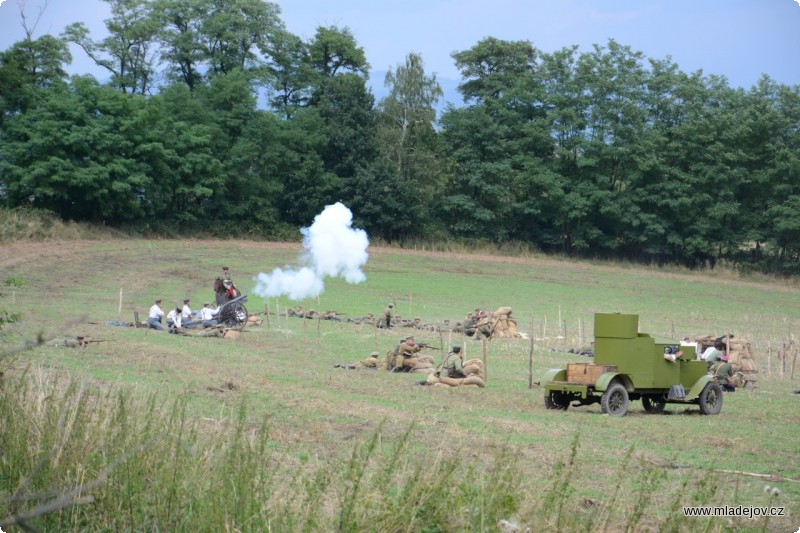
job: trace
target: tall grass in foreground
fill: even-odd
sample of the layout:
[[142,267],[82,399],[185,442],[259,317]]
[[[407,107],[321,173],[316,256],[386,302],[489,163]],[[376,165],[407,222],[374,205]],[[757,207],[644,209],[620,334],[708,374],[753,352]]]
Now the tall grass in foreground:
[[[578,498],[573,487],[583,436],[564,444],[564,455],[549,472],[521,472],[516,458],[521,451],[502,445],[486,459],[472,460],[478,455],[445,443],[425,456],[414,448],[415,425],[393,438],[385,438],[382,427],[357,442],[346,456],[301,462],[275,448],[267,421],[251,421],[243,404],[233,419],[212,430],[202,419],[190,420],[181,399],[168,403],[154,395],[139,399],[128,389],[103,391],[84,381],[63,380],[39,368],[29,368],[0,382],[0,524],[5,530],[14,525],[40,531],[196,531],[495,531],[502,522],[506,530],[559,531],[720,530],[731,525],[716,519],[684,518],[680,512],[681,505],[708,505],[721,500],[721,480],[694,472],[686,473],[678,485],[664,491],[665,470],[633,461],[633,446],[629,449],[603,499]],[[547,491],[531,492],[528,480],[533,475],[549,478]],[[635,494],[625,494],[624,477],[637,479]],[[744,522],[738,525],[767,529],[768,523]]]

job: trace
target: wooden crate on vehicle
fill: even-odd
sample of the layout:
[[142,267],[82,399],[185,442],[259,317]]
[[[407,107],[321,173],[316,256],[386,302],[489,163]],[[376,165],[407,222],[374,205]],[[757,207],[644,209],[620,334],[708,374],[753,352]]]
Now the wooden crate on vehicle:
[[617,370],[617,366],[611,365],[600,365],[588,363],[569,363],[567,366],[567,381],[571,383],[590,384],[594,384],[603,373],[608,372],[612,372]]

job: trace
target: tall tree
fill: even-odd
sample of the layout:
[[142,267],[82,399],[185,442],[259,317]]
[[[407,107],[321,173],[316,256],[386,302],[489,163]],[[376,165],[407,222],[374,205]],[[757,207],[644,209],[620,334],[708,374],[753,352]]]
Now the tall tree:
[[321,120],[326,141],[320,153],[324,166],[326,189],[319,189],[319,207],[338,199],[348,203],[354,192],[354,178],[361,169],[370,166],[377,155],[375,110],[375,99],[366,84],[369,68],[364,51],[348,28],[319,27],[314,37],[308,44],[308,60],[314,73],[314,79],[308,106],[316,112]]
[[308,45],[297,36],[286,31],[282,31],[277,33],[272,45],[269,62],[266,67],[266,83],[270,96],[270,103],[272,108],[290,120],[298,108],[306,106],[310,101],[314,86],[319,76],[311,64]]
[[151,185],[141,194],[159,223],[168,227],[178,229],[199,224],[206,224],[211,215],[209,207],[210,199],[224,190],[223,154],[219,148],[219,139],[223,136],[215,113],[183,84],[174,84],[161,90],[158,94],[149,99],[141,120],[146,125],[144,137],[136,149],[137,156],[147,168],[147,174],[151,179]]
[[95,42],[89,35],[88,28],[81,22],[69,24],[62,35],[65,40],[76,43],[98,65],[108,70],[111,74],[111,84],[123,93],[148,94],[152,86],[158,54],[157,45],[157,35],[160,30],[160,21],[153,13],[151,3],[147,0],[103,0],[110,5],[112,16],[105,21],[109,36],[99,42]]
[[25,39],[14,44],[6,51],[0,53],[0,126],[6,114],[24,113],[30,108],[38,90],[51,88],[57,85],[65,85],[67,75],[63,66],[71,61],[71,55],[65,42],[49,35],[36,39]]
[[317,30],[309,46],[309,58],[312,66],[323,78],[329,78],[342,73],[351,73],[358,74],[364,77],[368,77],[369,67],[363,47],[358,46],[357,42],[350,29],[346,27],[342,29],[335,26],[325,27],[320,26]]
[[393,165],[395,173],[400,180],[409,181],[418,198],[417,202],[423,209],[429,205],[434,194],[441,184],[437,181],[441,175],[436,133],[433,127],[436,117],[435,105],[444,95],[435,75],[426,75],[421,55],[413,53],[407,56],[404,64],[397,67],[396,71],[388,70],[384,83],[390,93],[378,104],[379,144],[382,153]]
[[0,142],[0,173],[7,182],[7,193],[12,205],[28,205],[52,210],[67,219],[111,223],[135,220],[150,213],[141,193],[150,187],[150,179],[136,152],[142,142],[146,124],[139,120],[145,101],[140,97],[127,97],[109,87],[101,87],[91,77],[74,77],[70,86],[52,88],[35,108],[6,122]]
[[169,76],[174,79],[181,79],[191,91],[197,86],[203,82],[205,71],[208,67],[208,59],[203,41],[203,24],[210,8],[210,0],[155,0],[154,5],[154,11],[156,16],[160,21],[159,39],[161,44],[161,60],[166,63]]
[[547,213],[540,203],[553,195],[550,189],[554,184],[545,170],[544,159],[549,158],[553,150],[544,104],[545,91],[538,69],[538,53],[531,43],[526,41],[512,42],[488,37],[469,50],[452,54],[464,80],[458,88],[469,107],[447,111],[442,117],[444,147],[454,161],[441,207],[443,219],[456,234],[499,241],[514,238],[531,239],[531,231],[540,224],[531,219]]
[[616,253],[620,243],[616,235],[623,233],[620,223],[630,197],[630,182],[635,166],[630,151],[645,130],[645,114],[642,105],[646,72],[642,66],[643,55],[610,39],[607,46],[594,45],[593,51],[581,55],[576,68],[587,90],[587,115],[586,140],[580,171],[574,177],[591,201],[587,216],[578,221],[580,231],[571,232],[572,247],[593,249],[598,254]]
[[226,74],[235,70],[248,71],[258,66],[265,56],[269,55],[272,43],[283,29],[283,23],[279,17],[280,9],[275,3],[258,0],[201,0],[208,9],[208,13],[202,24],[202,34],[211,69],[214,74]]

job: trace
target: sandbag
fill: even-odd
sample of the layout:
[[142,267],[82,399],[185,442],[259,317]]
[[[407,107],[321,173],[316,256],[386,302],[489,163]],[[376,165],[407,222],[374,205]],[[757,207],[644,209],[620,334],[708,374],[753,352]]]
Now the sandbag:
[[470,375],[472,376],[468,376],[462,380],[462,385],[475,385],[482,388],[485,387],[485,382],[481,377],[474,375]]
[[451,378],[447,376],[440,375],[439,382],[454,387],[461,385],[461,384],[465,378]]
[[505,307],[499,307],[494,313],[495,316],[502,315],[510,316],[512,313],[512,308],[507,306],[503,306]]
[[355,366],[359,369],[364,368],[377,368],[379,363],[378,359],[374,357],[370,357],[358,362]]
[[463,371],[465,375],[480,374],[482,373],[482,370],[480,366],[472,364],[468,365],[464,365]]
[[429,355],[425,354],[418,354],[414,357],[420,362],[422,362],[427,363],[433,365],[435,361],[433,357]]

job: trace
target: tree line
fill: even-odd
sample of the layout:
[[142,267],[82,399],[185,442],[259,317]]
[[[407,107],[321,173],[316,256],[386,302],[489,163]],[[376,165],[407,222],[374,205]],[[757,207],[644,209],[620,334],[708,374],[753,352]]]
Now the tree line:
[[[277,5],[259,0],[104,0],[112,7],[105,38],[95,40],[82,22],[72,24],[60,35],[35,37],[26,25],[26,37],[0,53],[0,202],[7,207],[26,206],[50,210],[66,219],[146,230],[277,237],[309,222],[327,205],[340,200],[353,211],[356,225],[387,241],[425,238],[500,243],[513,241],[560,254],[712,268],[721,261],[743,268],[786,274],[800,274],[800,86],[780,85],[765,75],[749,90],[731,87],[725,77],[684,72],[670,59],[652,59],[613,40],[581,53],[575,45],[547,54],[528,41],[507,41],[490,37],[451,55],[461,75],[459,89],[463,103],[448,106],[437,120],[435,107],[444,95],[435,75],[425,71],[423,59],[413,52],[385,76],[387,95],[378,102],[367,85],[370,67],[363,48],[348,28],[321,27],[307,40],[287,32]],[[66,75],[73,43],[109,74],[103,83],[90,75]]]

